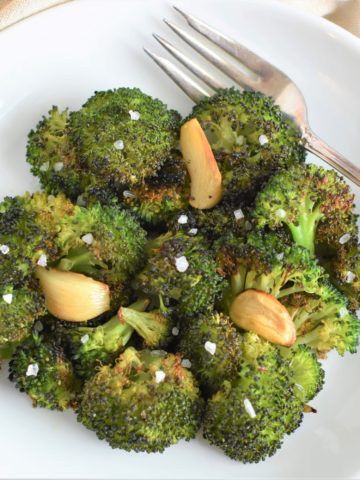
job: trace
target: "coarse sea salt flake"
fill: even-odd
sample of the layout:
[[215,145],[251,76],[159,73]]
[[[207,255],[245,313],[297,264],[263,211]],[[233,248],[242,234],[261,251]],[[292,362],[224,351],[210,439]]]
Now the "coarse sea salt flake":
[[47,265],[47,256],[45,254],[41,254],[37,262],[37,266],[38,265],[42,267],[46,267]]
[[356,277],[356,276],[353,272],[349,271],[348,271],[345,278],[346,283],[352,283]]
[[90,337],[88,336],[90,335],[86,334],[82,336],[80,340],[83,345],[84,343],[84,345],[88,342]]
[[179,334],[179,328],[177,327],[173,327],[172,332],[172,333],[174,336],[178,336]]
[[120,138],[119,140],[115,141],[113,145],[115,149],[119,150],[123,150],[124,148],[124,143]]
[[94,239],[93,235],[90,233],[86,233],[88,234],[83,235],[81,238],[82,241],[88,245],[91,245],[93,243]]
[[86,206],[86,201],[84,197],[82,196],[84,195],[80,195],[78,196],[76,201],[77,205],[82,206]]
[[35,364],[29,364],[26,372],[26,376],[37,376],[39,371],[39,366],[36,362]]
[[210,342],[211,341],[206,341],[204,345],[205,350],[211,354],[212,355],[214,355],[216,351],[216,343]]
[[123,191],[123,197],[126,198],[134,198],[137,196],[134,193],[128,190],[124,190],[126,191]]
[[256,417],[256,413],[253,407],[253,406],[248,398],[245,398],[244,401],[244,407],[246,411],[251,418],[255,418]]
[[11,304],[13,300],[13,294],[9,293],[10,294],[4,294],[2,297],[4,301],[8,304]]
[[53,170],[56,172],[60,172],[64,167],[64,163],[62,162],[56,162],[53,167]]
[[5,255],[9,253],[10,249],[8,245],[3,244],[3,245],[0,246],[0,252]]
[[282,253],[279,253],[275,255],[276,259],[280,261],[283,260],[284,256],[284,252],[280,252]]
[[184,214],[183,214],[179,216],[178,221],[179,224],[187,224],[188,222],[188,216]]
[[165,372],[164,372],[160,370],[159,370],[155,372],[155,375],[156,383],[160,383],[164,380],[166,376]]
[[243,212],[241,208],[238,209],[234,211],[234,215],[236,220],[240,220],[240,219],[244,218],[244,216]]
[[129,113],[131,120],[135,120],[136,121],[140,119],[140,113],[137,111],[129,110]]
[[342,318],[345,317],[348,313],[348,311],[346,307],[342,307],[339,311],[339,315],[341,319]]
[[196,235],[198,231],[198,229],[196,228],[191,228],[188,232],[189,235]]
[[48,171],[50,164],[49,166],[49,162],[46,162],[42,164],[39,170],[42,172]]
[[189,267],[189,263],[186,258],[185,256],[182,256],[175,259],[175,261],[176,269],[181,273],[185,272],[188,268]]
[[276,215],[280,218],[285,218],[286,216],[286,212],[285,210],[280,208],[281,209],[277,209],[275,212]]
[[348,242],[351,238],[351,234],[350,233],[346,233],[339,238],[339,242],[340,244],[344,244]]
[[259,140],[260,145],[264,145],[268,143],[269,141],[267,136],[263,134],[261,135],[260,135],[258,140]]
[[184,359],[181,361],[181,365],[185,368],[191,368],[192,364],[190,360],[188,359]]

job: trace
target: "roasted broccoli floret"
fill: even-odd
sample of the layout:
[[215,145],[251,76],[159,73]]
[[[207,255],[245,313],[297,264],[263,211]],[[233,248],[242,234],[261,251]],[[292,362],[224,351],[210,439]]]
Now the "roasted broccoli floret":
[[30,337],[17,347],[9,364],[10,380],[15,383],[17,388],[29,395],[33,402],[33,405],[43,407],[50,409],[63,410],[76,405],[76,399],[79,392],[79,383],[75,376],[71,362],[67,359],[62,349],[56,341],[52,338],[35,332]]
[[293,240],[298,244],[306,248],[313,254],[318,250],[328,255],[331,251],[336,251],[341,244],[344,235],[357,236],[356,219],[352,212],[354,196],[349,187],[342,178],[334,171],[330,171],[312,164],[295,165],[274,175],[263,190],[257,196],[254,209],[253,216],[258,228],[268,227],[273,230],[283,226],[289,229]]
[[181,365],[181,356],[166,353],[162,357],[158,353],[145,350],[137,352],[134,348],[127,348],[113,367],[105,366],[92,378],[85,385],[77,419],[88,428],[94,431],[100,439],[104,439],[114,448],[119,448],[129,451],[162,452],[165,448],[183,439],[188,440],[194,437],[199,429],[203,405],[198,388],[192,374]]
[[61,336],[75,368],[76,374],[81,378],[87,379],[94,375],[98,367],[112,363],[124,349],[135,330],[143,340],[146,346],[152,348],[165,346],[169,340],[171,329],[171,320],[157,309],[149,312],[144,311],[149,303],[147,299],[136,301],[129,307],[121,307],[116,315],[105,323],[96,327],[83,327],[61,329]]
[[134,286],[145,294],[157,297],[161,296],[166,306],[172,305],[179,316],[184,318],[193,316],[199,313],[211,310],[224,285],[223,277],[217,273],[215,260],[207,244],[201,236],[192,237],[181,233],[174,234],[168,233],[148,243],[149,258],[144,270],[137,275]]
[[237,378],[231,382],[226,380],[221,388],[208,402],[204,418],[204,436],[210,443],[219,447],[231,458],[246,463],[256,463],[275,453],[281,446],[285,435],[294,431],[300,424],[302,419],[303,403],[297,396],[288,363],[283,360],[277,348],[268,343],[261,340],[253,334],[246,334],[244,341],[244,352],[243,357],[240,361],[239,370]]
[[239,367],[242,354],[242,336],[229,317],[221,313],[213,312],[215,313],[204,314],[187,321],[183,327],[179,346],[179,350],[184,356],[190,360],[194,374],[207,394],[214,393],[219,390],[224,380],[232,380],[237,374]]
[[69,125],[68,125],[70,113],[68,109],[61,111],[54,105],[47,115],[43,117],[34,130],[31,130],[28,137],[27,152],[27,160],[31,167],[31,172],[38,177],[43,188],[49,193],[57,194],[63,192],[74,201],[83,190],[83,186],[86,181],[87,172],[81,170],[80,160],[69,137]]
[[271,99],[258,92],[239,91],[233,88],[218,91],[214,96],[204,99],[195,106],[189,118],[198,119],[209,141],[222,174],[224,198],[251,203],[259,189],[272,173],[279,169],[286,169],[292,165],[303,161],[306,153],[300,143],[301,136],[300,132],[293,122],[282,114],[280,110]]
[[119,89],[97,92],[86,102],[80,110],[71,114],[69,124],[69,134],[85,168],[89,170],[101,178],[109,178],[114,177],[126,186],[140,183],[147,177],[154,175],[169,156],[172,150],[177,146],[180,115],[173,110],[169,110],[160,100],[153,99],[136,88],[119,88]]
[[237,246],[235,241],[221,247],[218,256],[219,267],[227,274],[231,276],[228,288],[224,291],[223,308],[228,310],[235,296],[248,289],[262,290],[272,295],[285,305],[292,315],[297,331],[297,343],[306,344],[320,354],[325,354],[335,348],[341,356],[347,351],[355,353],[360,332],[359,327],[359,320],[349,312],[346,298],[329,283],[326,272],[311,255],[307,249],[297,245],[286,245],[275,235],[261,235],[257,233],[251,233],[246,244],[240,242]]
[[350,308],[353,310],[360,308],[360,248],[357,241],[351,241],[340,246],[337,251],[335,257],[323,261],[323,264],[329,273],[331,279],[338,289],[344,293],[348,299]]
[[128,212],[119,210],[116,206],[103,206],[96,204],[87,208],[76,206],[72,215],[64,217],[59,224],[59,231],[56,238],[56,244],[63,257],[54,265],[60,269],[82,273],[107,284],[115,289],[140,267],[144,261],[143,252],[147,233],[140,227],[138,223]]
[[323,389],[325,372],[312,349],[305,345],[299,345],[291,349],[285,348],[279,348],[283,357],[288,363],[291,372],[291,376],[295,387],[294,391],[297,397],[305,404],[311,400]]

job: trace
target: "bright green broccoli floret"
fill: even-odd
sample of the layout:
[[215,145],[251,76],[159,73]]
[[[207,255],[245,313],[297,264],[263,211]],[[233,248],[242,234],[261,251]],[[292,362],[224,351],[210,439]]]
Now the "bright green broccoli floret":
[[336,250],[336,246],[339,245],[344,234],[356,233],[356,223],[352,212],[354,196],[349,187],[342,178],[334,171],[330,171],[312,164],[305,165],[295,165],[274,175],[266,186],[257,196],[253,216],[258,228],[268,227],[273,230],[285,225],[291,233],[293,240],[298,244],[306,248],[313,254],[318,247],[322,250]]
[[[271,294],[280,301],[290,310],[297,329],[297,343],[306,344],[320,354],[324,354],[335,348],[341,356],[347,351],[356,352],[359,334],[359,320],[348,312],[347,299],[329,283],[326,272],[311,255],[308,250],[295,244],[289,245],[282,243],[280,238],[275,235],[260,235],[256,233],[251,233],[246,244],[239,242],[238,246],[234,241],[227,245],[223,245],[218,254],[219,267],[230,277],[229,285],[224,294],[223,307],[228,310],[234,298],[243,291],[249,289],[261,290]],[[291,305],[295,300],[295,306]]]
[[161,357],[158,352],[152,352],[145,350],[139,352],[129,347],[120,357],[113,368],[105,366],[91,379],[85,384],[78,420],[88,428],[94,431],[100,439],[104,439],[114,448],[119,448],[130,451],[161,452],[166,448],[182,439],[188,440],[195,437],[200,425],[203,403],[197,386],[190,372],[181,366],[181,356],[169,354]]
[[293,349],[281,348],[281,353],[288,363],[291,371],[291,375],[295,386],[294,390],[297,397],[305,404],[314,398],[320,391],[323,387],[325,373],[321,365],[312,349],[305,345],[299,345]]
[[323,355],[335,348],[339,354],[343,356],[345,352],[356,353],[360,332],[360,323],[359,319],[348,311],[348,302],[345,296],[338,291],[328,282],[324,282],[321,289],[317,295],[298,294],[282,300],[292,317],[297,330],[297,344],[307,345],[321,355]]
[[191,361],[192,369],[200,384],[207,393],[214,393],[220,388],[224,380],[231,380],[236,376],[239,366],[242,353],[242,336],[228,316],[215,312],[198,316],[186,322],[181,333],[181,337],[179,347],[179,351],[187,358]]
[[271,99],[258,92],[242,92],[232,88],[218,91],[214,96],[204,99],[195,106],[189,118],[198,119],[210,143],[222,174],[224,196],[233,200],[251,203],[259,189],[272,173],[279,169],[286,169],[292,165],[303,161],[305,157],[305,151],[300,143],[301,133],[292,121],[284,116],[280,110]]
[[98,367],[102,365],[112,364],[130,340],[134,331],[143,339],[146,346],[152,348],[165,346],[170,337],[171,325],[171,320],[158,310],[144,312],[149,302],[147,299],[137,301],[129,307],[121,307],[116,315],[105,323],[96,327],[83,327],[62,329],[61,335],[63,336],[65,345],[70,357],[73,362],[77,375],[82,378],[87,379],[94,375]]
[[18,346],[9,364],[10,380],[16,383],[16,387],[22,391],[27,393],[32,400],[34,405],[51,409],[64,410],[75,405],[79,387],[79,383],[75,377],[71,363],[66,357],[62,349],[52,338],[34,333],[25,342]]
[[47,115],[43,117],[34,130],[31,130],[28,137],[27,152],[27,161],[31,166],[31,170],[34,175],[38,177],[43,188],[49,193],[57,194],[63,192],[70,198],[75,200],[82,191],[85,178],[85,173],[81,171],[80,162],[73,145],[69,137],[69,125],[68,125],[70,113],[67,108],[62,112],[54,105]]
[[204,436],[210,443],[219,447],[231,458],[246,463],[256,463],[275,453],[281,446],[285,435],[291,433],[300,425],[302,418],[303,404],[295,393],[295,388],[288,364],[282,358],[277,348],[251,335],[244,338],[244,343],[250,343],[248,349],[252,355],[248,357],[245,352],[240,362],[238,376],[233,382],[225,381],[222,387],[208,402],[204,419]]
[[146,237],[146,233],[128,212],[119,210],[116,206],[102,206],[96,204],[87,208],[76,206],[73,215],[64,217],[59,224],[59,231],[56,238],[56,244],[64,257],[55,265],[62,270],[69,270],[88,275],[111,286],[116,287],[123,282],[143,264],[143,253]]
[[173,305],[177,314],[182,318],[191,317],[201,312],[211,310],[224,285],[223,278],[217,273],[216,263],[210,250],[203,238],[199,236],[193,237],[180,233],[173,235],[169,233],[152,241],[149,246],[149,260],[143,271],[137,275],[134,286],[146,294],[157,298],[161,296],[166,306]]
[[154,175],[177,145],[180,116],[175,110],[170,110],[159,100],[154,99],[135,88],[119,88],[119,89],[97,92],[89,99],[78,112],[74,112],[70,115],[69,128],[69,134],[84,167],[100,178],[109,179],[113,177],[124,185],[131,185],[142,182],[145,178]]

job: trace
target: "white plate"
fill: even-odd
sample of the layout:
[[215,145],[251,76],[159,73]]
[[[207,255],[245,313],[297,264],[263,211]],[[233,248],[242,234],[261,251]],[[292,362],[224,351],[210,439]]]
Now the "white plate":
[[[311,404],[318,409],[318,415],[306,414],[302,427],[286,439],[283,448],[272,458],[258,465],[243,465],[229,459],[200,439],[188,443],[183,442],[167,450],[165,454],[134,454],[113,450],[76,422],[73,412],[61,413],[32,408],[27,397],[17,392],[6,378],[5,368],[1,373],[0,418],[0,478],[98,478],[165,479],[306,478],[329,478],[354,479],[360,477],[360,389],[359,384],[360,372],[359,355],[346,355],[344,359],[332,354],[327,362],[327,381],[324,389]],[[150,34],[155,31],[181,44],[161,22],[164,16],[182,23],[182,19],[173,12],[168,1],[123,0],[85,0],[71,3],[45,12],[0,33],[1,74],[0,79],[0,195],[21,193],[26,189],[35,189],[37,185],[24,160],[27,133],[52,104],[77,109],[93,91],[121,86],[137,86],[186,114],[192,105],[163,73],[142,52],[143,45],[160,52]],[[179,0],[178,5],[234,36],[287,72],[299,85],[307,99],[311,122],[316,132],[354,162],[359,162],[360,152],[359,134],[360,126],[360,41],[343,30],[327,22],[268,1]]]

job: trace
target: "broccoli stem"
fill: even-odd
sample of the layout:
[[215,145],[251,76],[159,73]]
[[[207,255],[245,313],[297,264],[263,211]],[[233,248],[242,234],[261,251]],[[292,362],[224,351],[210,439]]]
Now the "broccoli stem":
[[319,332],[323,326],[319,325],[317,327],[308,333],[299,337],[296,341],[294,345],[298,345],[303,344],[307,345],[315,349],[318,344],[320,338],[319,337]]
[[84,274],[91,275],[97,271],[97,267],[103,268],[107,270],[108,266],[103,262],[95,257],[93,253],[85,247],[83,248],[73,249],[55,265],[58,269],[66,271],[71,271]]
[[282,290],[280,290],[280,291],[276,296],[278,299],[295,293],[299,293],[304,291],[304,288],[299,286],[295,286]]
[[296,243],[306,248],[314,255],[315,249],[315,236],[317,225],[320,220],[323,216],[319,206],[314,208],[314,202],[307,198],[304,203],[301,213],[298,218],[298,224],[290,223],[286,222]]

